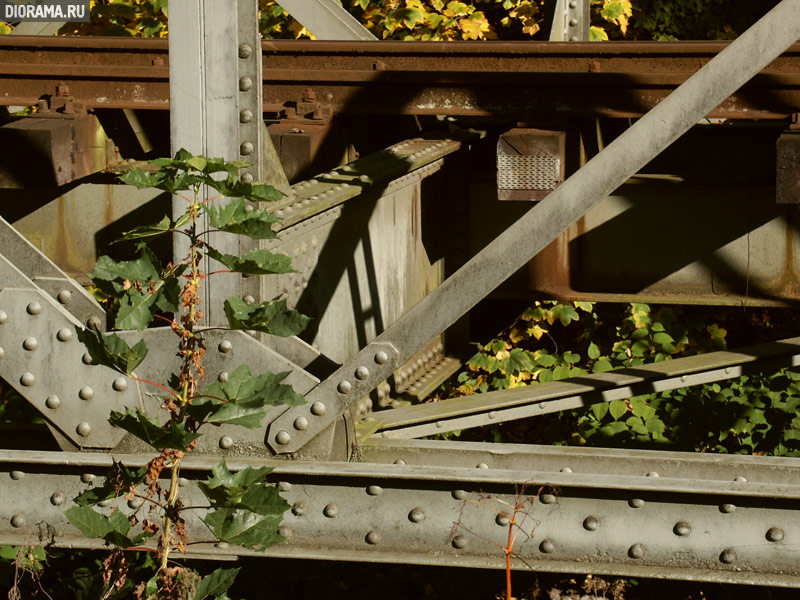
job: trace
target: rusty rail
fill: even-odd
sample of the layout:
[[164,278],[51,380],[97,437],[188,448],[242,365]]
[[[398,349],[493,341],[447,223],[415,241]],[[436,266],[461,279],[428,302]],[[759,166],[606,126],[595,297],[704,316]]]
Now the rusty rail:
[[[527,42],[356,42],[265,41],[263,45],[265,110],[280,111],[287,103],[303,101],[305,89],[314,90],[317,100],[337,113],[406,114],[512,115],[519,119],[537,120],[562,115],[641,116],[726,46],[725,42],[619,42],[602,44]],[[73,98],[89,107],[164,109],[169,107],[169,61],[166,40],[1,36],[0,41],[0,105],[28,105],[54,93],[57,82],[67,83]],[[797,111],[800,101],[800,44],[796,44],[713,112],[710,116],[738,118],[783,118]]]

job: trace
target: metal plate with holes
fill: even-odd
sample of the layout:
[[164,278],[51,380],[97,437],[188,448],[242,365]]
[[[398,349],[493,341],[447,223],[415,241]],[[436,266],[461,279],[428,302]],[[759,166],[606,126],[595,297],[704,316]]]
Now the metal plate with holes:
[[516,128],[506,132],[499,137],[497,145],[497,183],[499,200],[541,200],[565,180],[565,132]]
[[[268,465],[276,467],[271,477],[292,507],[279,530],[289,540],[266,551],[268,556],[323,558],[499,568],[505,567],[501,548],[506,545],[514,505],[518,506],[519,533],[512,568],[654,577],[673,577],[728,582],[800,586],[800,527],[797,523],[800,488],[795,483],[732,481],[701,481],[628,472],[612,474],[604,472],[580,473],[501,469],[493,466],[491,454],[478,452],[472,457],[483,461],[472,467],[438,467],[404,464],[315,463],[229,460],[231,470]],[[112,459],[108,455],[65,453],[29,453],[6,451],[0,457],[0,544],[28,544],[40,534],[62,546],[95,547],[96,541],[82,538],[62,516],[75,494],[97,483]],[[194,481],[205,476],[216,461],[188,456],[182,463],[181,492],[189,505],[207,505]],[[258,554],[238,547],[210,543],[193,546],[193,551],[220,556]],[[208,539],[208,531],[201,521],[203,510],[187,512],[187,533],[190,539]],[[749,457],[689,456],[691,461],[709,463],[754,461]],[[121,499],[99,508],[131,514],[141,505]],[[144,464],[145,458],[124,455],[115,457],[130,468]],[[800,465],[797,459],[783,459],[796,470]]]
[[112,410],[123,410],[127,406],[137,406],[140,400],[137,382],[104,366],[93,365],[85,348],[77,339],[76,328],[82,325],[52,298],[40,291],[5,288],[0,293],[0,376],[11,385],[43,414],[47,420],[79,447],[94,448],[112,448],[126,432],[110,425],[107,420]]

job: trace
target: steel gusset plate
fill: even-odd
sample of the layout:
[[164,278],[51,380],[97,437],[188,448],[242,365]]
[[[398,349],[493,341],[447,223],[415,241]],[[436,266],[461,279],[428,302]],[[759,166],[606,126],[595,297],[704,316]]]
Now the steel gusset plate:
[[82,327],[79,321],[47,294],[38,289],[3,288],[0,292],[0,376],[40,411],[48,422],[79,447],[94,448],[112,448],[126,433],[107,422],[110,412],[140,405],[141,399],[137,382],[102,365],[93,365],[90,357],[82,343],[77,339],[76,328]]
[[[233,469],[265,465],[276,466],[271,478],[292,507],[279,531],[289,540],[266,551],[267,556],[316,558],[498,568],[505,566],[502,548],[507,544],[510,506],[520,506],[516,521],[520,524],[512,566],[517,569],[659,577],[800,587],[800,526],[798,518],[800,486],[793,483],[699,480],[625,474],[555,472],[494,468],[414,466],[403,464],[384,464],[239,460],[227,463]],[[5,451],[0,466],[0,544],[50,543],[70,547],[98,547],[98,541],[83,539],[62,515],[74,495],[95,484],[111,463],[110,455],[79,453],[30,453]],[[193,510],[186,518],[189,539],[209,542],[192,547],[203,556],[265,555],[214,542],[202,521],[204,510]],[[182,464],[181,492],[190,506],[207,504],[194,482],[205,477],[215,460],[187,457]],[[144,512],[138,500],[127,502],[120,497],[99,509],[109,512],[116,507],[124,513]],[[136,456],[117,456],[128,467],[140,466],[146,459]],[[797,459],[783,459],[796,470],[800,465]],[[721,457],[707,457],[712,464]]]

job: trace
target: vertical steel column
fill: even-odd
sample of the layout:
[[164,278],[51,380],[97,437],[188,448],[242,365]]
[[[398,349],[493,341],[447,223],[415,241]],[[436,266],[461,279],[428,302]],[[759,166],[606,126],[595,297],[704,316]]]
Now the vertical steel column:
[[589,41],[590,23],[590,0],[557,0],[549,41]]
[[[264,156],[274,152],[269,137],[265,134],[262,116],[262,71],[257,0],[201,0],[197,2],[180,2],[170,6],[169,25],[171,118],[172,152],[184,147],[192,153],[232,160],[246,160],[254,165],[244,170],[242,177],[248,181],[268,179],[264,167]],[[214,277],[204,289],[204,311],[208,325],[224,322],[222,303],[226,297],[242,295],[242,277],[237,274],[225,274]],[[210,242],[225,253],[240,254],[244,249],[238,235],[218,234]],[[271,160],[270,179],[280,187],[286,181],[278,164]],[[175,236],[175,257],[185,256],[186,243],[183,236]],[[185,210],[185,200],[175,196],[172,212],[177,216]],[[202,269],[208,272],[217,269],[207,257]]]

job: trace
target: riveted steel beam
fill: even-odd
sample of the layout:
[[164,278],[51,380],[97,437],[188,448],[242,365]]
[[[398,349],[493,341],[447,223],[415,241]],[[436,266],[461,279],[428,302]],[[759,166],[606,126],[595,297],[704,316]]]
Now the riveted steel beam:
[[[377,385],[379,377],[395,363],[402,363],[455,321],[545,247],[571,224],[656,156],[732,93],[778,56],[800,36],[800,0],[784,0],[676,90],[503,233],[354,357],[309,395],[312,405],[327,407],[323,415],[316,415],[301,407],[288,410],[268,430],[268,444],[277,453],[294,452],[329,425],[366,392],[365,385]],[[305,430],[293,433],[288,426],[301,415],[311,424]],[[368,374],[360,384],[351,384],[359,372]],[[388,360],[379,364],[377,347]],[[385,351],[387,345],[397,350],[396,355]]]
[[583,41],[589,41],[590,23],[590,0],[557,0],[551,29],[549,37],[550,41],[568,41],[572,42]]
[[375,36],[366,29],[359,21],[333,0],[282,0],[278,3],[319,40],[376,40]]
[[603,373],[596,373],[563,380],[423,404],[373,414],[368,420],[373,419],[382,438],[416,438],[528,417],[584,407],[597,402],[608,402],[641,394],[656,393],[686,387],[731,379],[747,374],[774,371],[782,368],[800,366],[800,338],[793,338],[734,351],[722,351],[687,357]]
[[[799,487],[795,481],[772,480],[768,474],[760,481],[688,478],[678,469],[673,477],[642,472],[635,461],[633,470],[581,472],[553,471],[548,464],[518,469],[493,466],[493,455],[478,448],[471,458],[481,460],[479,468],[392,464],[228,460],[230,469],[274,465],[273,480],[292,507],[279,530],[288,540],[263,554],[213,542],[198,510],[187,513],[187,535],[198,543],[193,550],[220,558],[231,555],[276,556],[501,568],[506,564],[501,549],[507,542],[513,505],[518,507],[519,531],[512,568],[688,579],[800,587],[797,512]],[[0,544],[28,544],[41,534],[46,542],[68,547],[96,547],[98,541],[84,539],[62,516],[74,495],[95,484],[111,463],[110,455],[4,451],[0,457]],[[182,462],[181,490],[188,505],[207,505],[195,482],[206,475],[216,461],[188,456]],[[721,465],[725,472],[758,461],[753,457],[688,456],[675,453],[669,457],[677,468],[685,457],[695,469],[700,461],[708,474]],[[129,514],[141,509],[141,503],[120,498],[100,507]],[[131,468],[145,464],[146,457],[120,455],[115,458]],[[798,459],[782,459],[787,468],[800,468]]]

